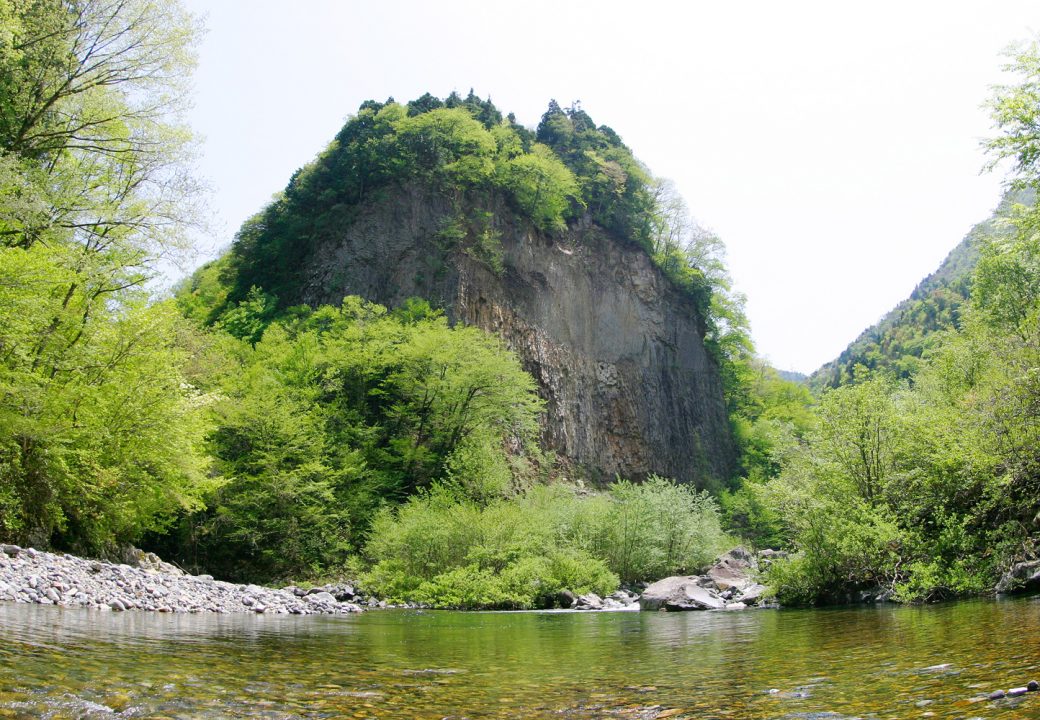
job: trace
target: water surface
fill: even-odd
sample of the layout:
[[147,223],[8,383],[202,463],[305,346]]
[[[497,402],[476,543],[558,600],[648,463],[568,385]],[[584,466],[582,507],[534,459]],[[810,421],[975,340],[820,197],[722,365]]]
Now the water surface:
[[1040,693],[993,702],[983,696],[1040,678],[1040,601],[1028,599],[974,601],[934,606],[710,613],[473,613],[378,611],[347,617],[302,617],[115,613],[0,603],[0,718],[651,718],[655,717],[819,720],[849,718],[1040,718]]

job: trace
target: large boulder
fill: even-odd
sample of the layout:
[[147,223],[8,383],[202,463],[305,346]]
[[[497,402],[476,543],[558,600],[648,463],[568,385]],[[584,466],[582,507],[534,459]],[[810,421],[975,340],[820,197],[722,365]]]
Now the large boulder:
[[725,591],[732,588],[739,592],[755,584],[752,574],[757,570],[757,564],[753,555],[743,547],[738,546],[718,558],[715,564],[707,571],[707,577],[711,578],[720,591]]
[[640,610],[667,610],[671,611],[692,610],[713,610],[725,608],[727,602],[711,589],[702,585],[704,578],[700,576],[672,576],[655,582],[645,590],[639,600]]
[[740,601],[747,605],[756,605],[761,601],[767,590],[766,586],[756,583],[752,583],[751,585],[744,588],[739,596]]

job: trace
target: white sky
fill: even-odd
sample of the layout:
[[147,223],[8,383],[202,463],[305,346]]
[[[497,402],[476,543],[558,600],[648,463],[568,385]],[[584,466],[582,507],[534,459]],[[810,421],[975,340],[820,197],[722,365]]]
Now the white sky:
[[756,348],[778,368],[810,372],[835,356],[859,333],[911,292],[975,223],[985,218],[1000,198],[1000,176],[979,174],[984,161],[978,141],[992,132],[983,104],[991,85],[1002,81],[1000,50],[1040,32],[1040,2],[1011,0],[968,2],[775,2],[645,2],[333,0],[184,0],[190,11],[206,16],[191,124],[205,139],[200,169],[215,189],[211,204],[218,218],[206,248],[225,247],[240,223],[284,187],[291,173],[320,151],[363,100],[475,91],[528,126],[536,125],[551,97],[566,106],[577,99],[597,123],[612,126],[656,175],[673,179],[699,222],[719,233],[728,246],[730,271],[747,301]]

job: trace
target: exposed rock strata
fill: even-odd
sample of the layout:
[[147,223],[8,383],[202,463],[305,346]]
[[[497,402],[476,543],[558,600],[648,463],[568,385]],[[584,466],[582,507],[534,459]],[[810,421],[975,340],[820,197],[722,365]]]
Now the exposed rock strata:
[[692,301],[676,289],[641,250],[586,221],[555,237],[544,234],[519,221],[502,200],[487,201],[491,231],[500,237],[503,270],[496,272],[465,243],[445,242],[442,231],[457,214],[447,198],[414,187],[388,190],[381,199],[366,206],[352,223],[329,233],[301,271],[302,295],[289,301],[338,304],[344,295],[353,294],[393,307],[412,297],[423,297],[446,310],[450,318],[499,334],[538,381],[548,403],[542,429],[545,442],[562,458],[581,467],[596,479],[642,478],[651,472],[702,485],[711,477],[723,478],[732,472],[736,458],[718,372],[703,343],[704,323]]

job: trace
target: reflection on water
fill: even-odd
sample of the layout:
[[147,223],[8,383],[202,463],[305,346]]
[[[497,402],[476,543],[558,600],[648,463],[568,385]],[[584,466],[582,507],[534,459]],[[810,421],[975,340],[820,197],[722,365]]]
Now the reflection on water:
[[1040,601],[1020,599],[1004,601],[976,601],[936,606],[735,613],[611,613],[591,614],[380,612],[337,618],[236,615],[169,615],[0,604],[0,718],[446,718],[600,718],[604,717],[741,718],[1040,718],[1040,693],[991,703],[984,695],[1040,678]]

